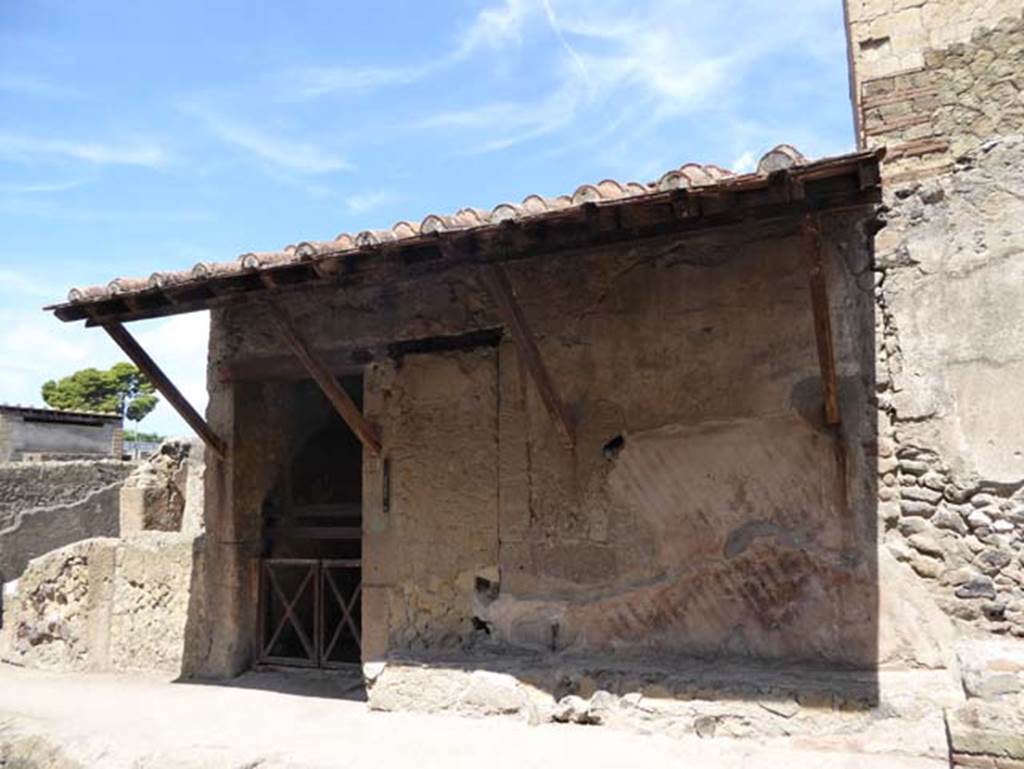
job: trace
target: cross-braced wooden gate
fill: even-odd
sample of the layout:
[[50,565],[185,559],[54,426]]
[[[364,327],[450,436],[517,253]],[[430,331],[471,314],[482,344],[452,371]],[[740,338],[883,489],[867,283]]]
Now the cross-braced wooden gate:
[[360,657],[361,559],[339,559],[329,560],[286,558],[267,558],[261,562],[261,591],[259,661],[263,663],[321,667],[334,667],[358,661]]

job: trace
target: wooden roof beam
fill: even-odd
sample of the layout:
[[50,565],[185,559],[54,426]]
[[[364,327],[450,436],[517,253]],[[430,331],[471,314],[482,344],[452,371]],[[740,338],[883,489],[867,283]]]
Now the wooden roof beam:
[[803,227],[807,248],[809,284],[819,364],[823,385],[826,423],[831,426],[838,425],[841,420],[838,399],[838,382],[826,280],[823,250],[820,226],[815,215],[809,214],[804,217]]
[[503,321],[511,331],[513,340],[538,390],[542,400],[566,448],[572,450],[575,446],[575,435],[567,410],[543,361],[533,335],[515,295],[514,290],[506,272],[500,264],[494,263],[483,267],[482,272],[485,284],[498,308]]
[[296,356],[323,392],[331,404],[368,451],[375,455],[380,455],[382,445],[376,430],[365,418],[351,398],[340,385],[328,366],[310,347],[287,310],[271,297],[267,304],[284,341],[289,345]]
[[97,319],[97,323],[102,326],[112,339],[152,383],[159,392],[214,453],[222,460],[227,458],[227,445],[195,410],[187,400],[153,360],[119,321]]

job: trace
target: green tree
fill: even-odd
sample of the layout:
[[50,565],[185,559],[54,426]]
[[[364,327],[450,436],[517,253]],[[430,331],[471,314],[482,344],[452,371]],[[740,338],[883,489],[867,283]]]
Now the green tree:
[[135,366],[126,362],[120,362],[106,370],[87,368],[76,372],[59,380],[49,380],[42,385],[42,397],[46,404],[54,408],[66,410],[80,410],[114,414],[138,422],[152,412],[158,402],[153,386]]

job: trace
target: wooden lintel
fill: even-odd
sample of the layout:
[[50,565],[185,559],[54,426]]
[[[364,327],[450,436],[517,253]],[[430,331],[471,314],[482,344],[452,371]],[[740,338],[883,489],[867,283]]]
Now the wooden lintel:
[[575,445],[575,437],[573,428],[567,412],[550,375],[544,364],[532,333],[524,316],[506,272],[500,264],[494,263],[482,268],[485,282],[506,326],[511,330],[513,339],[564,444],[571,450]]
[[98,322],[128,357],[152,383],[159,392],[214,453],[221,459],[225,459],[227,455],[227,445],[195,410],[178,389],[121,323],[115,320],[99,320]]
[[272,298],[266,303],[284,339],[310,375],[317,383],[334,408],[368,451],[378,456],[381,451],[381,443],[376,431],[367,421],[354,402],[341,386],[329,368],[309,346],[289,313]]
[[826,281],[824,259],[820,227],[815,216],[808,214],[804,220],[804,232],[807,243],[808,275],[818,356],[823,386],[826,423],[830,425],[838,425],[841,421],[838,399],[838,383]]

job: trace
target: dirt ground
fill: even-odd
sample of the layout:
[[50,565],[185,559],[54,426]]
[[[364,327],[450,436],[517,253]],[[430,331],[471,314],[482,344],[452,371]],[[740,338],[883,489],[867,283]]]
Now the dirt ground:
[[369,712],[354,681],[311,674],[251,673],[227,685],[176,683],[155,677],[49,673],[0,665],[0,766],[13,768],[96,769],[300,769],[352,767],[537,768],[568,761],[589,768],[692,767],[788,769],[798,766],[832,769],[937,769],[946,762],[848,753],[801,750],[799,744],[759,744],[754,741],[683,739],[626,733],[603,727],[547,724],[537,726],[496,718],[474,720],[455,717]]

